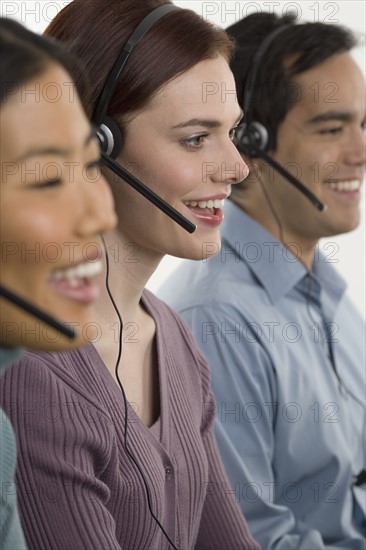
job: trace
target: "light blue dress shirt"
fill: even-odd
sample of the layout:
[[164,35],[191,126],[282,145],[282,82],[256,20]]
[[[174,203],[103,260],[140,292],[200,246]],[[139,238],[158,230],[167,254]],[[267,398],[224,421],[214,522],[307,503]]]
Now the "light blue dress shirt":
[[[346,285],[332,264],[337,262],[334,245],[329,244],[324,255],[315,251],[313,273],[309,274],[303,265],[269,233],[229,200],[225,209],[221,251],[208,261],[185,261],[157,293],[160,297],[180,312],[191,327],[198,343],[211,366],[213,387],[217,402],[216,432],[223,459],[235,493],[249,524],[253,535],[264,548],[309,550],[326,548],[365,549],[366,488],[353,486],[353,476],[365,467],[365,325],[345,293]],[[334,365],[342,382],[337,379]]]

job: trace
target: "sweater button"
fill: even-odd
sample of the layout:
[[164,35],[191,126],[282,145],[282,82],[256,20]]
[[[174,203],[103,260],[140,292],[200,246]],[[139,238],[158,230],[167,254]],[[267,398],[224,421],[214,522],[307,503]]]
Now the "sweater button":
[[168,481],[169,480],[171,479],[172,469],[170,466],[165,466],[165,477]]

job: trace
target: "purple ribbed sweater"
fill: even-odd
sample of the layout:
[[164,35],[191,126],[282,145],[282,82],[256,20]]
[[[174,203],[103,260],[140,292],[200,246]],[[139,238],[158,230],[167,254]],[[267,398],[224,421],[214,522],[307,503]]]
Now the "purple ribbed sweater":
[[[140,476],[127,457],[124,447],[124,407],[121,392],[93,346],[89,345],[80,350],[56,354],[28,352],[3,378],[0,385],[0,402],[12,421],[19,448],[17,476],[19,506],[24,533],[30,550],[63,550],[170,549],[169,544],[149,514],[144,486]],[[180,317],[146,290],[143,297],[145,306],[155,320],[160,389],[160,419],[151,429],[147,428],[129,404],[128,440],[130,449],[141,465],[150,489],[153,510],[174,543],[182,549],[253,549],[258,547],[250,535],[245,521],[231,491],[218,454],[212,426],[215,405],[210,389],[209,372],[206,363],[195,344],[189,330]]]

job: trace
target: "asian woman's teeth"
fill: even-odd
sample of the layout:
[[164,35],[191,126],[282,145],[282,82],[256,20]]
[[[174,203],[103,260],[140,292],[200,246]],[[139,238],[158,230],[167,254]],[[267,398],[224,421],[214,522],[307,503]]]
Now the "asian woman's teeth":
[[72,288],[78,286],[80,279],[92,277],[101,273],[103,268],[102,260],[99,260],[95,262],[87,262],[79,264],[77,266],[64,269],[60,269],[53,272],[51,279],[56,281],[59,280],[67,280]]
[[76,302],[83,304],[89,304],[95,301],[99,295],[99,284],[91,278],[102,272],[103,264],[101,260],[93,262],[89,261],[67,268],[55,270],[50,277],[48,283],[54,291],[63,296]]
[[328,186],[333,190],[343,192],[348,192],[357,191],[360,189],[361,183],[359,180],[350,180],[350,181],[328,182],[325,184]]
[[218,199],[217,200],[199,201],[184,201],[184,204],[189,207],[198,207],[203,209],[206,208],[216,208],[214,209],[222,208],[224,204],[224,200]]

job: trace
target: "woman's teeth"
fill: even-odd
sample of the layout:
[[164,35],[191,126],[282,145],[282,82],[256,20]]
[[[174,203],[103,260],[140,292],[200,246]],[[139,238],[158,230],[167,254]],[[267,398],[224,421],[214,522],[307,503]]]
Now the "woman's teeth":
[[57,270],[51,275],[51,279],[56,280],[68,280],[72,286],[74,283],[75,287],[78,283],[78,279],[89,278],[94,276],[102,272],[103,265],[101,260],[94,262],[86,262],[70,268],[66,269],[61,269]]
[[184,204],[189,207],[194,207],[198,206],[200,208],[222,208],[224,204],[224,200],[220,199],[216,200],[200,201],[184,201]]
[[335,182],[327,183],[327,184],[332,190],[339,191],[356,191],[360,189],[361,184],[359,180],[353,180],[349,181]]

